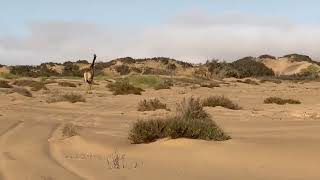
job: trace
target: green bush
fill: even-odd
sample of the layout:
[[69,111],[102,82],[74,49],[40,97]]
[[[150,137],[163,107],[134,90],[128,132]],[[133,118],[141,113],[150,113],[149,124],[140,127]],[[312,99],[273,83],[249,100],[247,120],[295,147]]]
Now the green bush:
[[154,86],[155,91],[156,90],[165,89],[169,89],[173,86],[173,82],[170,80],[164,80],[162,81],[161,81],[157,84]]
[[277,97],[268,97],[270,98],[266,98],[264,101],[265,104],[276,104],[280,105],[289,104],[300,104],[302,103],[298,100],[290,99],[284,99]]
[[167,109],[167,108],[166,104],[162,103],[159,99],[155,98],[156,99],[145,100],[145,99],[139,102],[138,107],[138,111],[154,111],[158,109]]
[[231,137],[226,134],[216,123],[212,121],[209,115],[204,111],[202,107],[199,99],[191,98],[187,100],[185,99],[177,106],[177,115],[173,117],[169,117],[165,119],[153,119],[145,121],[139,120],[134,124],[129,134],[129,138],[132,142],[136,144],[143,143],[149,143],[161,138],[167,137],[176,138],[188,138],[195,139],[212,140],[221,141],[230,139]]
[[230,109],[234,110],[238,110],[242,108],[238,105],[239,104],[234,103],[229,99],[223,96],[211,96],[203,100],[202,105],[208,107],[214,107],[219,106]]
[[112,91],[114,95],[123,95],[132,94],[141,95],[141,91],[142,93],[144,90],[140,88],[134,86],[129,83],[128,81],[124,80],[119,80],[113,83],[108,84],[107,87]]
[[273,70],[267,67],[262,63],[257,61],[252,57],[245,57],[245,58],[238,60],[232,63],[232,67],[236,69],[238,71],[239,75],[240,78],[253,77],[270,76],[274,76],[274,74]]

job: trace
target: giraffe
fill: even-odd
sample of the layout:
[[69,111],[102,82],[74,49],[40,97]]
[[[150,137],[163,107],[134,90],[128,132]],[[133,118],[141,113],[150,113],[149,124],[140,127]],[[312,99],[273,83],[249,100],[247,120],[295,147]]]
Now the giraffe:
[[88,93],[91,89],[91,87],[94,82],[93,83],[94,77],[94,66],[96,58],[96,54],[94,54],[94,57],[92,63],[88,69],[86,71],[85,69],[84,76],[84,81],[89,85],[89,89],[87,91]]

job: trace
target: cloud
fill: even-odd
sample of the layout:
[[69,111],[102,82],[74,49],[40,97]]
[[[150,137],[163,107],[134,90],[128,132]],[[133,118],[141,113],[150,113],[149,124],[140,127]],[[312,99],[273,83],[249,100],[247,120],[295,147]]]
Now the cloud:
[[208,59],[213,58],[217,58],[227,60],[234,60],[241,57],[248,56],[257,56],[263,54],[270,54],[278,56],[290,53],[300,53],[310,55],[316,59],[320,59],[320,53],[317,48],[320,46],[320,25],[309,25],[295,24],[284,18],[278,17],[260,17],[252,14],[230,13],[212,15],[196,12],[187,12],[189,13],[180,14],[163,24],[145,26],[141,27],[125,25],[117,26],[109,26],[83,22],[58,22],[34,23],[29,25],[30,35],[23,37],[0,37],[0,64],[38,64],[45,61],[54,61],[62,62],[67,60],[90,59],[93,53],[97,53],[100,60],[109,60],[113,58],[126,56],[139,57],[145,57],[162,56],[174,58],[191,62],[203,62]]

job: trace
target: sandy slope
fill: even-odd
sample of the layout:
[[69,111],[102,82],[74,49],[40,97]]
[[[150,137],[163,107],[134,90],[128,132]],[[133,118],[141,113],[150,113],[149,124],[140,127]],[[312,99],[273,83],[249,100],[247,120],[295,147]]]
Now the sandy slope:
[[[278,75],[288,75],[297,74],[301,72],[303,71],[301,70],[308,68],[312,63],[304,61],[299,61],[301,62],[295,61],[291,61],[290,59],[286,58],[281,58],[277,59],[263,59],[262,61],[266,66],[270,68]],[[318,65],[314,64],[312,65],[319,67]]]
[[[99,82],[100,86],[95,86],[95,93],[85,95],[88,102],[75,104],[63,103],[47,104],[44,99],[49,95],[42,92],[34,93],[34,98],[26,98],[16,94],[8,94],[0,93],[0,179],[15,180],[29,180],[115,179],[196,179],[255,180],[286,179],[309,180],[320,179],[318,168],[320,160],[320,136],[319,132],[320,126],[320,105],[318,95],[320,83],[309,83],[303,84],[283,83],[279,85],[268,83],[257,86],[235,83],[212,89],[205,88],[193,89],[182,87],[175,87],[170,90],[148,90],[141,96],[132,95],[126,96],[114,96],[104,88],[104,82]],[[181,139],[173,140],[164,139],[154,143],[142,145],[132,145],[127,139],[128,131],[135,120],[141,118],[163,116],[169,112],[160,111],[143,113],[135,111],[138,101],[144,98],[157,97],[164,102],[171,108],[184,97],[190,97],[191,95],[204,97],[211,95],[225,95],[241,105],[244,110],[234,111],[219,107],[205,109],[212,115],[213,119],[231,135],[233,139],[225,142],[210,142],[206,141]],[[302,100],[302,105],[263,105],[263,99],[270,96],[277,96]],[[125,155],[125,169],[109,169],[107,161],[115,150]],[[69,138],[62,137],[61,132],[63,123],[72,122],[82,127],[80,136]],[[53,83],[47,87],[52,90],[67,91],[78,91],[83,94],[85,89],[62,88]]]

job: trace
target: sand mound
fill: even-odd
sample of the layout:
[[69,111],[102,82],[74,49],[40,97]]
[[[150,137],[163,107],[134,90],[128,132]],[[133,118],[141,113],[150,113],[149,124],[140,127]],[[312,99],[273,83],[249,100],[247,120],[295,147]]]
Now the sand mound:
[[265,64],[268,68],[270,68],[274,71],[276,75],[289,75],[301,73],[302,71],[303,70],[307,68],[311,65],[313,65],[320,68],[317,64],[314,64],[310,62],[302,61],[293,61],[288,58],[284,57],[285,58],[273,59],[268,58],[266,59],[262,59],[261,62]]

